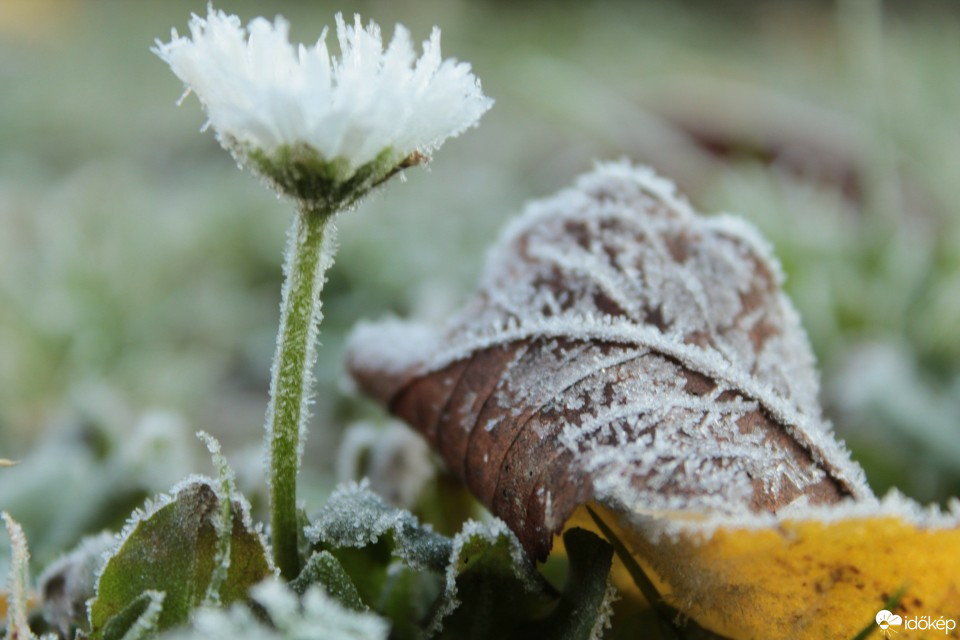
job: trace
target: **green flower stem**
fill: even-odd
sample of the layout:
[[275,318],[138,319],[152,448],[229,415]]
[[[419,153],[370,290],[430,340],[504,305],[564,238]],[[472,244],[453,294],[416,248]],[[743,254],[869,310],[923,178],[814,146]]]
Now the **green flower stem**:
[[269,441],[272,545],[274,560],[284,578],[293,580],[299,572],[296,488],[299,460],[313,385],[312,371],[316,362],[317,330],[321,317],[320,294],[325,280],[324,273],[332,262],[332,249],[325,250],[324,236],[334,212],[301,207],[291,228],[284,268],[285,279],[281,307],[281,320],[272,372],[271,391],[267,419],[267,437]]

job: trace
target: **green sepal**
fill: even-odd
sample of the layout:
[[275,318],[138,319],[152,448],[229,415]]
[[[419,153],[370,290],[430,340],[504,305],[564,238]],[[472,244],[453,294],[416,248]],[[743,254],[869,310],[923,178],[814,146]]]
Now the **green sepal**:
[[327,159],[311,146],[302,143],[294,145],[283,145],[269,152],[256,148],[240,145],[237,155],[246,161],[278,191],[295,199],[306,209],[333,212],[349,208],[368,192],[403,169],[423,162],[425,157],[416,152],[407,156],[390,147],[383,149],[373,160],[358,167],[353,167],[345,157]]

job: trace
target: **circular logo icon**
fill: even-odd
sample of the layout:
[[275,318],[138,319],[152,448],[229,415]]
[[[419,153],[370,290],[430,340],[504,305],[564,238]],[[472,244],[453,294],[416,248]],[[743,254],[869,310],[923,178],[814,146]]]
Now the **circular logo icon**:
[[902,617],[887,610],[881,610],[876,615],[876,623],[882,630],[886,630],[891,626],[898,626],[902,625]]

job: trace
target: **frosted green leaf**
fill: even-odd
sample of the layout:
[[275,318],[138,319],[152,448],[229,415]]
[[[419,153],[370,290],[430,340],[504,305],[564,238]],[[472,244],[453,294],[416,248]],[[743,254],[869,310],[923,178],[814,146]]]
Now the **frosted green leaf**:
[[524,621],[547,615],[555,601],[555,592],[535,570],[516,537],[502,521],[496,520],[487,524],[467,522],[460,533],[455,536],[449,564],[446,571],[446,587],[438,607],[430,631],[439,633],[436,637],[463,640],[507,637]]
[[341,564],[333,555],[326,551],[321,551],[311,556],[297,578],[291,583],[291,587],[299,595],[303,595],[312,585],[319,585],[331,596],[346,608],[357,611],[364,611],[368,609],[362,601],[356,587]]
[[367,484],[348,483],[337,488],[305,532],[310,541],[321,546],[336,548],[358,548],[377,543],[382,537],[389,536],[393,544],[392,554],[413,569],[426,569],[440,573],[444,572],[450,558],[451,546],[450,540],[435,532],[427,525],[421,525],[415,516],[407,511],[390,507],[376,494],[369,490]]
[[[156,621],[156,628],[161,630],[186,621],[191,611],[205,600],[208,588],[216,573],[218,545],[218,522],[221,512],[221,498],[210,480],[200,477],[189,479],[174,490],[174,496],[161,498],[143,513],[135,516],[128,525],[116,550],[104,566],[97,584],[97,595],[89,607],[91,638],[102,639],[112,619],[123,612],[147,591],[164,592],[163,608]],[[273,573],[263,539],[250,520],[246,504],[234,498],[231,512],[233,525],[231,534],[229,567],[219,591],[219,601],[226,604],[246,598],[250,587]]]
[[124,608],[121,612],[110,619],[104,627],[102,635],[103,640],[138,640],[156,632],[165,597],[164,593],[151,590],[147,590]]

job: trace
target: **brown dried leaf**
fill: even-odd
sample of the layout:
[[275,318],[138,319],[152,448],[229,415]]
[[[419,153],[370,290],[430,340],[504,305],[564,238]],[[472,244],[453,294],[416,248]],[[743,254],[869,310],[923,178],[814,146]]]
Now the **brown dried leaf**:
[[507,231],[491,255],[478,292],[469,307],[440,330],[393,321],[359,328],[353,335],[347,366],[360,388],[419,430],[481,501],[512,527],[531,556],[545,558],[554,535],[577,506],[593,500],[630,512],[726,513],[776,511],[795,502],[832,503],[847,497],[874,500],[861,473],[820,416],[813,356],[792,306],[782,293],[780,268],[753,228],[735,217],[699,217],[674,192],[673,185],[647,170],[622,163],[604,165],[555,197],[531,204]]

